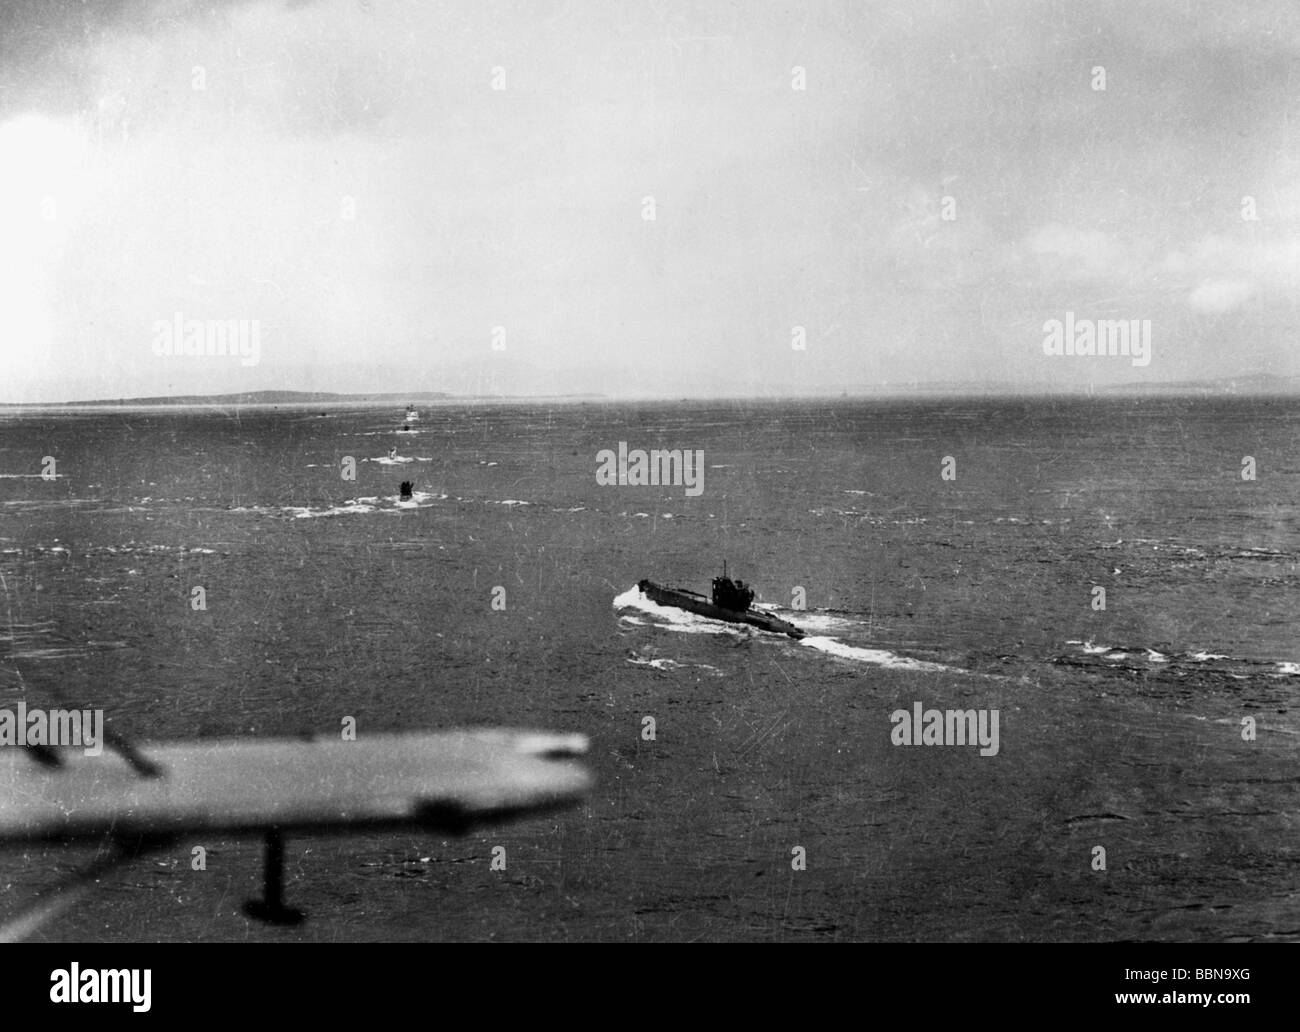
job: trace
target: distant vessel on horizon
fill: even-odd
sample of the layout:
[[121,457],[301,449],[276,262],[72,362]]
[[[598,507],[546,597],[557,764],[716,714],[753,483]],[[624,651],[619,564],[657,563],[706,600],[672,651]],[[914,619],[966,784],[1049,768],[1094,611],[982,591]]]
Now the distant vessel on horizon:
[[420,418],[420,413],[416,410],[415,410],[413,405],[408,405],[404,418],[404,422],[408,424],[414,421],[418,421]]

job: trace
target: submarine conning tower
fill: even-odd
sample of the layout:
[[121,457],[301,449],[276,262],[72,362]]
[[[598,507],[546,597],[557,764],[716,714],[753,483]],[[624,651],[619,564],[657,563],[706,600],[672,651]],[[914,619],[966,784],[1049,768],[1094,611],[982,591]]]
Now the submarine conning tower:
[[748,610],[755,596],[755,592],[740,580],[733,580],[728,577],[724,575],[713,579],[712,586],[712,601],[715,606],[740,612],[744,612]]

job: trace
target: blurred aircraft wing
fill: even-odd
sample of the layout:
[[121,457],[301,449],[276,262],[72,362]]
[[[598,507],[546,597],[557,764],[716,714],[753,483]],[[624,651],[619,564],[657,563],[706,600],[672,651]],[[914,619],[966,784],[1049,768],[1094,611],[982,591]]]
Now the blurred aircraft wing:
[[592,784],[589,773],[573,758],[587,751],[586,737],[521,731],[474,730],[450,732],[360,735],[357,740],[242,739],[136,744],[160,776],[143,778],[120,754],[107,750],[94,757],[75,747],[44,749],[40,763],[25,748],[0,748],[0,844],[140,837],[158,839],[204,832],[232,836],[294,831],[328,833],[414,826],[449,832],[576,803]]

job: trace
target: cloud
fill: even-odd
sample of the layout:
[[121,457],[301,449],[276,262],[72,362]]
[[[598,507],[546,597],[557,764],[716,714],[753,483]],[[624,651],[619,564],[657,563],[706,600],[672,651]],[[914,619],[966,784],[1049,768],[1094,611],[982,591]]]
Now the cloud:
[[0,161],[0,301],[0,372],[7,381],[49,373],[50,355],[49,344],[55,324],[54,275],[87,194],[86,146],[76,127],[65,120],[27,114],[0,123],[0,153],[19,159]]
[[1098,230],[1092,230],[1057,224],[1050,224],[1039,229],[1024,241],[1028,251],[1038,258],[1040,272],[1046,276],[1073,279],[1121,278],[1131,276],[1135,270],[1137,260],[1127,245],[1116,237]]
[[1256,286],[1253,282],[1242,280],[1208,280],[1200,283],[1188,297],[1188,304],[1195,311],[1206,313],[1224,313],[1240,306],[1256,293]]
[[1250,279],[1278,290],[1293,289],[1300,285],[1300,236],[1269,240],[1241,239],[1215,234],[1203,238],[1189,249],[1186,260],[1187,268],[1198,274],[1200,279]]

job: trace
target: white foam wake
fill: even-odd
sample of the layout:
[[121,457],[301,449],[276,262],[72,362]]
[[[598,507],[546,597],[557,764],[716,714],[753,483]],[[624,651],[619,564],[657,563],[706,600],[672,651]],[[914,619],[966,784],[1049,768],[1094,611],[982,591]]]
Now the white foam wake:
[[444,494],[438,495],[426,492],[414,491],[410,499],[403,499],[399,496],[374,496],[348,500],[340,505],[319,509],[307,507],[284,507],[280,511],[297,519],[329,517],[352,514],[363,514],[423,508],[448,497]]
[[865,627],[861,622],[830,614],[810,611],[777,611],[779,607],[771,606],[755,607],[761,608],[775,616],[796,624],[802,630],[810,634],[819,634],[827,636],[834,632],[843,632]]
[[431,462],[434,460],[430,457],[414,457],[397,455],[399,456],[388,456],[376,457],[363,460],[386,466],[408,464],[414,462]]
[[894,669],[903,669],[928,672],[942,672],[951,669],[943,665],[900,656],[886,650],[862,648],[848,645],[834,638],[822,636],[810,636],[800,640],[800,644],[842,658],[854,660]]

